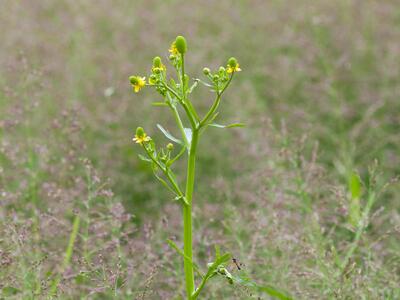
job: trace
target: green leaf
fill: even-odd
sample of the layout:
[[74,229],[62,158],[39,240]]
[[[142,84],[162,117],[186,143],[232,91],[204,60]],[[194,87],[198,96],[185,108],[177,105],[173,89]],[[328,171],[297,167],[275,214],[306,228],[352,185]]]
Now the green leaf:
[[195,81],[191,86],[188,91],[189,94],[193,92],[193,90],[197,87],[198,83],[199,80],[197,78]]
[[170,133],[159,124],[157,124],[157,126],[164,135],[170,140],[176,143],[183,145],[183,142],[180,140],[176,138]]
[[214,262],[209,264],[208,270],[206,275],[205,277],[211,276],[213,272],[217,270],[218,266],[229,261],[231,257],[231,255],[230,253],[226,253],[216,258]]
[[352,198],[360,198],[361,194],[361,181],[357,173],[355,172],[353,172],[350,176],[349,183],[349,187],[351,194]]
[[360,198],[361,196],[361,181],[357,173],[356,172],[352,172],[349,178],[348,187],[350,192],[349,215],[349,223],[355,227],[357,226],[360,220],[361,216]]
[[219,112],[215,112],[213,116],[210,118],[209,123],[209,124],[213,122],[217,117],[219,114]]
[[265,292],[269,295],[278,299],[283,300],[292,300],[293,298],[278,290],[270,286],[258,286],[258,289],[261,291]]
[[212,123],[207,126],[210,126],[220,128],[230,128],[239,127],[243,127],[246,125],[243,123],[232,123],[234,124],[225,125],[214,123]]
[[220,247],[217,245],[215,245],[215,254],[216,252],[215,256],[217,260],[220,256]]
[[221,256],[220,254],[220,250],[218,246],[215,247],[216,253],[216,257],[214,262],[208,264],[208,268],[207,272],[205,276],[204,275],[200,284],[196,290],[192,295],[192,300],[196,300],[199,295],[201,291],[204,287],[208,280],[212,278],[218,274],[218,268],[224,269],[225,271],[225,276],[229,280],[233,282],[233,278],[231,274],[228,272],[226,270],[222,264],[225,263],[231,259],[231,255],[230,253],[226,253]]
[[209,84],[200,79],[196,78],[196,80],[204,85],[204,86],[212,88],[215,86],[210,84]]
[[155,106],[167,106],[169,105],[164,102],[153,102],[152,105]]
[[255,289],[255,290],[267,293],[268,295],[277,299],[284,300],[292,300],[293,298],[287,295],[285,292],[281,291],[274,287],[270,285],[260,285],[253,281],[244,271],[240,271],[239,275],[234,275],[232,276],[234,283],[251,288]]
[[186,256],[182,250],[171,240],[167,239],[167,242],[171,248],[172,248],[180,255],[191,264],[192,268],[202,277],[203,276],[201,273],[199,268],[196,263],[193,262],[190,258]]
[[2,294],[0,295],[5,296],[12,296],[17,294],[21,291],[20,290],[14,287],[10,286],[5,286],[7,287],[2,288]]
[[152,162],[152,160],[140,154],[138,154],[138,156],[140,160],[148,162]]
[[172,77],[170,80],[170,84],[175,92],[176,88],[177,90],[177,85]]

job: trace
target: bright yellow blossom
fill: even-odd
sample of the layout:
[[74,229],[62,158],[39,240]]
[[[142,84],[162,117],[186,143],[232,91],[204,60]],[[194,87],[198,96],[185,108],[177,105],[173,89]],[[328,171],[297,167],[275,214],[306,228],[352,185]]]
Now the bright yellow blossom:
[[237,64],[233,67],[228,64],[227,67],[227,73],[229,73],[229,74],[234,72],[238,72],[242,70],[241,69],[239,65],[239,63],[235,63]]
[[138,127],[136,130],[136,133],[134,139],[133,137],[133,141],[137,143],[142,145],[142,144],[151,140],[150,136],[147,136],[147,135],[144,131],[142,127]]
[[169,52],[173,55],[177,55],[179,53],[177,48],[175,42],[173,42],[170,47]]
[[147,142],[151,140],[151,137],[146,135],[145,133],[143,136],[139,136],[135,135],[135,138],[134,136],[133,141],[139,144],[144,144],[142,143]]
[[131,76],[130,79],[130,81],[132,85],[133,89],[135,93],[139,92],[145,85],[146,84],[145,77],[135,76]]

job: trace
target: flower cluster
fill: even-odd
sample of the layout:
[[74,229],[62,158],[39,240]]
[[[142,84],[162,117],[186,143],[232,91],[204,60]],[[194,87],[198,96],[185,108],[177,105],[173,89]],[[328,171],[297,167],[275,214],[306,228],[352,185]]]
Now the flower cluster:
[[231,57],[228,61],[227,66],[226,68],[222,66],[217,71],[213,73],[209,68],[205,68],[203,69],[203,73],[213,84],[216,92],[221,92],[226,88],[230,81],[234,73],[242,71],[240,70],[239,64],[236,59],[237,58]]
[[[240,66],[236,58],[232,57],[228,60],[226,68],[222,66],[215,72],[213,74],[209,68],[204,68],[203,71],[204,75],[210,80],[213,85],[215,91],[220,92],[224,90],[234,73],[240,72],[241,70]],[[156,56],[153,60],[153,64],[150,75],[148,80],[148,84],[156,87],[156,90],[164,97],[167,95],[168,85],[166,78],[166,67],[159,56]],[[187,51],[187,46],[186,39],[182,36],[178,36],[172,43],[169,49],[170,56],[169,57],[171,63],[175,68],[178,74],[181,73],[181,69],[183,65],[183,59],[184,55]],[[170,92],[172,90],[179,94],[182,89],[182,84],[187,84],[189,80],[188,76],[185,74],[179,74],[183,77],[180,83],[175,83],[174,79],[171,78],[169,82]],[[145,77],[137,76],[131,76],[130,79],[134,92],[139,92],[146,84]],[[196,80],[193,87],[197,86],[198,80]]]

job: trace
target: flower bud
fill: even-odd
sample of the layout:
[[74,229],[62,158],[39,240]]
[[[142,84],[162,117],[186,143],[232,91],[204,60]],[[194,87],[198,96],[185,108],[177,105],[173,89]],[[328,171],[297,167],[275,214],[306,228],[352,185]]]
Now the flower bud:
[[168,143],[166,147],[168,149],[166,150],[172,151],[174,149],[174,145],[172,143]]
[[137,76],[131,76],[130,75],[129,80],[132,85],[138,84],[138,80]]
[[136,132],[136,136],[139,137],[143,137],[145,134],[144,129],[141,127],[137,127]]
[[153,62],[153,66],[159,68],[161,67],[162,63],[161,58],[159,56],[155,56],[157,57],[154,57]]
[[151,75],[150,75],[149,79],[149,83],[153,85],[157,83],[157,77],[153,74]]
[[221,66],[219,69],[220,74],[221,73],[225,73],[226,69],[225,68]]
[[219,79],[219,75],[215,74],[213,77],[214,82],[215,81],[218,81]]
[[187,46],[186,39],[182,36],[177,36],[176,41],[175,39],[175,44],[176,48],[181,55],[185,54],[187,50]]
[[207,76],[208,75],[210,74],[210,69],[205,67],[204,69],[203,67],[203,74]]
[[228,65],[233,68],[235,68],[237,66],[237,62],[236,58],[232,57],[228,60]]

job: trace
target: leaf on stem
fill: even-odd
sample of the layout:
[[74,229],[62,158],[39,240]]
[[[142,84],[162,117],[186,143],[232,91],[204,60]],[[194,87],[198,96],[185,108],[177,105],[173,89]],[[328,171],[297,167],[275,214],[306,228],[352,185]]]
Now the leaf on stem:
[[243,127],[246,125],[243,123],[233,123],[228,125],[224,125],[215,123],[212,123],[207,125],[210,126],[220,128],[232,128],[239,127]]
[[140,154],[138,154],[138,156],[140,160],[148,162],[152,162],[152,160]]
[[[212,278],[218,274],[218,269],[222,269],[226,270],[223,265],[225,263],[229,261],[231,257],[231,253],[226,253],[220,256],[220,252],[219,247],[216,247],[216,257],[214,262],[208,264],[208,269],[206,275],[203,277],[201,282],[199,286],[193,294],[191,299],[197,299],[197,298],[204,287],[208,280]],[[229,276],[231,279],[231,275],[229,272]],[[225,274],[227,274],[226,271]]]
[[155,106],[168,106],[168,104],[164,102],[153,102],[152,105]]
[[186,256],[182,250],[171,240],[167,239],[167,242],[171,248],[172,248],[180,255],[191,264],[192,268],[202,277],[203,277],[197,264],[193,262],[190,258]]
[[267,293],[268,295],[277,299],[284,300],[292,300],[293,298],[287,295],[285,292],[281,291],[274,287],[269,285],[260,285],[253,281],[244,271],[240,271],[238,275],[232,275],[232,280],[233,278],[234,283],[251,288],[252,288],[258,291]]
[[183,145],[183,142],[180,140],[176,138],[168,131],[159,124],[157,124],[157,126],[164,135],[170,140],[176,143]]
[[197,87],[199,80],[197,79],[196,78],[194,82],[188,90],[188,92],[189,94],[193,92],[193,90]]

